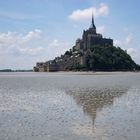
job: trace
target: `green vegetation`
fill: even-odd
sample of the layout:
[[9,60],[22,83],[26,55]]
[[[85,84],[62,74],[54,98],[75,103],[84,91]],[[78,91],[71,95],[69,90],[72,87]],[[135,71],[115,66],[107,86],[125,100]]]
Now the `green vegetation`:
[[139,71],[140,71],[140,65],[137,64],[136,66],[136,70]]
[[135,63],[130,56],[131,55],[128,55],[126,51],[123,50],[119,47],[109,46],[105,46],[95,45],[97,46],[93,46],[85,52],[85,66],[81,66],[80,64],[75,64],[72,66],[71,67],[72,70],[86,70],[103,71],[129,71],[140,70],[140,66]]
[[34,67],[33,70],[34,72],[38,72],[40,70],[36,67]]
[[70,50],[68,51],[67,52],[66,50],[65,55],[71,56],[72,55],[72,51]]

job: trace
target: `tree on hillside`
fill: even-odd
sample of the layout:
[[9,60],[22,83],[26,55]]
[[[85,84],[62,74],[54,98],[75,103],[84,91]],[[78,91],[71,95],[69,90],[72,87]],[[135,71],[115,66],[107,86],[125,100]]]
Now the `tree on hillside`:
[[136,66],[135,62],[132,59],[125,51],[118,47],[110,46],[102,46],[96,45],[91,47],[86,54],[86,63],[87,69],[92,70],[104,70],[102,71],[122,70],[126,71],[127,70],[134,70]]

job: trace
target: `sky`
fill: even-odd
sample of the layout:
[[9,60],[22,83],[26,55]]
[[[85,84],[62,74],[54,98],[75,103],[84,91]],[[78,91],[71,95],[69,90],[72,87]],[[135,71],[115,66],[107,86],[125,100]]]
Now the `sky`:
[[104,37],[111,38],[114,40],[114,45],[118,46],[127,51],[135,61],[136,63],[140,64],[140,35],[139,31],[140,27],[140,15],[139,17],[140,9],[140,1],[138,0],[84,0],[0,0],[0,69],[32,69],[32,67],[36,65],[36,62],[44,62],[62,54],[67,50],[71,49],[75,44],[75,40],[82,37],[83,30],[89,28],[91,24],[91,17],[93,12],[95,19],[95,24],[97,28],[97,32],[103,34]]

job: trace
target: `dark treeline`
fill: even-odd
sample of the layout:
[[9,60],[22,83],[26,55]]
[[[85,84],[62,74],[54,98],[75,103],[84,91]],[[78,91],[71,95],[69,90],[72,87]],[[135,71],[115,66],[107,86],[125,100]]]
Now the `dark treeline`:
[[34,70],[17,70],[7,69],[3,69],[1,70],[0,71],[1,72],[32,72]]
[[[95,45],[97,46],[93,46],[84,53],[86,62],[85,65],[75,64],[68,69],[71,70],[85,70],[102,71],[131,71],[140,70],[140,66],[138,65],[134,62],[129,54],[126,53],[128,52],[123,50],[119,47],[109,46],[105,46]],[[68,55],[68,52],[67,53]]]

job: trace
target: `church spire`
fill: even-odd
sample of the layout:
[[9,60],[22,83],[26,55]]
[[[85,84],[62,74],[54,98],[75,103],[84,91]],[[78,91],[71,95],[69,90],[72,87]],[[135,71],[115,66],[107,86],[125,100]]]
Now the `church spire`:
[[92,14],[92,25],[94,25],[94,20],[93,11]]
[[97,29],[96,28],[96,27],[94,23],[94,16],[92,11],[92,21],[90,29],[91,28]]

